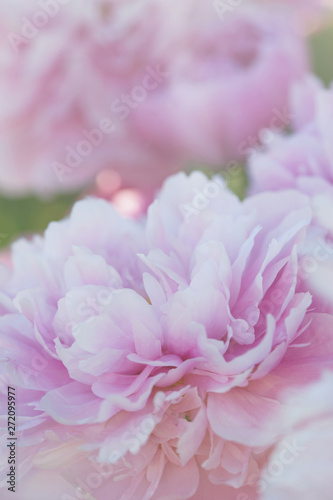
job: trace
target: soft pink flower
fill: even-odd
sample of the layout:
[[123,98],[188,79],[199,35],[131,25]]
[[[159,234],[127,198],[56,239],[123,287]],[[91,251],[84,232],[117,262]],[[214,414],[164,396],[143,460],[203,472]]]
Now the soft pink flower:
[[3,394],[8,383],[16,387],[19,414],[20,490],[17,500],[42,499],[46,490],[51,499],[71,500],[78,486],[98,500],[161,500],[219,498],[238,500],[241,493],[252,492],[272,446],[284,430],[273,418],[281,406],[281,397],[286,388],[297,387],[316,379],[325,368],[333,366],[332,316],[311,311],[311,294],[298,291],[300,256],[312,216],[307,197],[294,191],[258,195],[242,202],[225,188],[219,179],[211,181],[197,171],[187,178],[182,173],[167,181],[158,199],[150,206],[146,221],[136,222],[121,218],[104,200],[90,199],[76,203],[69,219],[49,225],[44,237],[18,241],[12,248],[12,270],[6,273],[1,295],[0,338],[7,376],[3,378]]
[[331,285],[333,277],[333,224],[332,220],[333,206],[333,89],[324,89],[319,81],[313,77],[309,77],[300,85],[295,85],[291,98],[291,114],[293,126],[293,133],[288,135],[280,134],[270,135],[271,142],[261,150],[253,150],[250,162],[250,189],[252,193],[283,190],[289,188],[294,188],[308,196],[312,207],[314,216],[312,223],[313,227],[308,236],[308,242],[304,248],[305,258],[308,262],[309,274],[304,288],[313,292],[316,297],[320,297],[330,305],[333,312],[333,303],[331,291]]
[[330,500],[332,496],[333,433],[333,376],[331,372],[326,374],[321,380],[303,389],[298,393],[290,394],[287,404],[282,416],[285,426],[289,429],[275,449],[271,457],[267,468],[263,474],[261,480],[262,500],[294,500],[299,497],[305,500]]
[[[304,40],[295,33],[289,18],[269,11],[261,12],[239,8],[222,20],[212,5],[187,0],[171,7],[167,0],[140,0],[135,3],[122,0],[77,0],[58,6],[58,12],[49,17],[33,2],[10,2],[2,0],[0,30],[7,43],[1,47],[0,113],[1,153],[0,188],[10,193],[23,193],[30,190],[44,195],[61,190],[71,190],[91,184],[97,172],[107,169],[121,174],[121,188],[137,188],[150,195],[166,176],[193,162],[206,161],[219,168],[227,159],[236,159],[243,155],[248,140],[271,121],[275,109],[283,112],[289,85],[304,73],[307,64]],[[46,26],[39,29],[32,23],[43,23],[43,14],[46,19]]]
[[[173,13],[177,20],[173,29],[177,53],[169,67],[171,77],[169,85],[162,87],[140,106],[133,118],[144,140],[151,140],[162,149],[173,150],[178,154],[186,153],[187,158],[194,163],[204,162],[220,168],[224,162],[244,157],[251,142],[257,140],[259,131],[270,123],[275,116],[283,114],[287,103],[288,91],[292,83],[303,76],[307,67],[307,56],[303,39],[296,32],[287,12],[286,16],[276,8],[258,8],[255,2],[225,10],[226,2],[221,2],[224,7],[215,2],[213,9],[211,4],[191,0],[179,3]],[[288,124],[281,122],[282,128]]]
[[[1,110],[1,137],[0,150],[2,167],[0,173],[1,189],[10,193],[23,193],[30,190],[43,195],[60,190],[71,190],[83,187],[92,182],[97,172],[105,168],[122,174],[122,187],[134,186],[148,192],[160,185],[165,177],[177,169],[176,159],[166,152],[163,156],[156,152],[154,144],[140,143],[130,125],[130,118],[122,121],[115,112],[118,100],[144,81],[153,89],[165,84],[164,70],[171,56],[161,46],[164,34],[165,1],[140,0],[134,8],[132,3],[118,0],[90,0],[72,2],[62,5],[55,1],[57,12],[51,16],[33,1],[13,7],[6,0],[1,7],[0,30],[6,42],[2,44],[2,59],[0,88]],[[138,100],[145,91],[148,99],[151,91],[141,87],[138,91]],[[46,19],[45,27],[39,27],[38,22],[43,23],[43,15]],[[133,110],[128,106],[124,106],[130,116]]]
[[251,192],[260,192],[266,190],[279,190],[289,188],[294,188],[311,193],[315,191],[320,192],[330,191],[333,181],[333,89],[324,89],[319,81],[314,77],[310,76],[301,83],[296,85],[292,88],[290,110],[290,121],[294,132],[288,135],[279,133],[271,134],[269,142],[263,150],[253,151],[250,163]]

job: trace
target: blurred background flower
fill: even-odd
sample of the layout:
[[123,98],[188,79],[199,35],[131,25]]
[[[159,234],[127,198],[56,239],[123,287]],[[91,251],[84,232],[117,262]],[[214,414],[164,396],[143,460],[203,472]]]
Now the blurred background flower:
[[[130,215],[142,212],[167,176],[181,169],[203,168],[217,171],[243,161],[249,149],[263,140],[259,132],[274,120],[284,129],[289,125],[287,102],[290,85],[304,75],[309,63],[326,82],[333,77],[332,65],[327,64],[328,53],[325,49],[333,35],[326,7],[319,2],[296,2],[291,5],[271,2],[204,2],[187,0],[172,6],[165,0],[141,0],[135,3],[117,0],[30,0],[26,2],[1,0],[0,99],[0,211],[0,242],[3,246],[22,232],[43,230],[50,220],[61,218],[80,194],[93,193],[113,201],[122,213]],[[321,20],[310,30],[299,27],[308,9]],[[240,177],[236,189],[244,192],[244,177]]]

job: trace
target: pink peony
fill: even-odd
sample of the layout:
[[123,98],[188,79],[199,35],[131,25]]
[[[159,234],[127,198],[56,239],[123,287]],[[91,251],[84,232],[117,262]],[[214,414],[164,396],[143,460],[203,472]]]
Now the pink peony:
[[330,191],[333,181],[333,89],[324,89],[319,81],[314,77],[310,76],[300,84],[294,86],[291,93],[290,116],[293,133],[289,135],[279,133],[275,134],[273,130],[269,137],[268,145],[261,151],[252,150],[250,165],[251,189],[252,193],[267,190],[277,190],[295,188],[308,193]]
[[185,153],[191,162],[205,162],[217,167],[228,161],[244,157],[248,145],[257,138],[259,131],[274,119],[278,120],[282,128],[286,127],[285,107],[287,103],[288,90],[293,82],[303,76],[307,67],[307,57],[303,38],[297,35],[288,13],[284,14],[270,5],[267,9],[257,6],[255,2],[233,8],[226,2],[214,1],[213,5],[191,0],[178,3],[172,12],[177,21],[173,30],[177,54],[170,66],[170,85],[162,87],[139,107],[133,118],[138,130],[144,140],[151,140],[163,150],[174,150],[177,155]]
[[[166,68],[171,55],[165,52],[163,45],[165,8],[164,1],[140,0],[134,8],[132,4],[122,0],[54,1],[48,2],[42,0],[38,3],[31,1],[12,6],[8,1],[2,1],[0,28],[6,43],[2,45],[1,89],[0,152],[3,166],[0,173],[0,188],[11,193],[37,192],[43,195],[60,190],[71,190],[83,187],[92,182],[96,173],[104,168],[121,174],[123,187],[134,186],[148,192],[177,168],[176,159],[166,152],[162,157],[153,145],[140,143],[130,125],[130,118],[122,121],[115,112],[120,96],[132,91],[139,102],[145,92],[147,100],[152,91],[167,82]],[[127,106],[129,116],[133,110]]]
[[223,20],[211,4],[189,1],[170,7],[168,0],[140,0],[135,4],[121,0],[89,0],[83,1],[43,0],[39,3],[2,0],[0,30],[6,43],[1,46],[0,121],[1,189],[9,193],[32,191],[45,195],[60,190],[72,190],[92,183],[96,172],[109,169],[112,174],[121,174],[121,188],[137,188],[150,195],[167,175],[187,166],[189,162],[205,161],[220,167],[224,161],[242,156],[248,140],[270,122],[275,112],[283,114],[289,85],[303,74],[307,65],[304,40],[296,34],[287,17],[238,7]]
[[269,136],[271,141],[262,151],[252,150],[252,157],[250,161],[250,189],[252,193],[283,190],[289,188],[294,188],[308,196],[314,213],[313,222],[313,228],[304,251],[309,267],[309,275],[304,288],[312,291],[316,297],[320,297],[329,304],[330,310],[333,311],[333,301],[331,287],[333,276],[333,225],[332,221],[333,203],[333,89],[324,89],[318,80],[313,77],[309,77],[302,84],[294,87],[291,102],[291,114],[293,122],[293,133],[289,135],[277,134]]
[[[17,395],[19,462],[17,500],[44,500],[46,492],[51,500],[70,500],[90,497],[100,500],[241,499],[240,495],[252,494],[271,448],[285,429],[274,417],[280,409],[284,390],[301,386],[315,380],[325,368],[333,368],[333,317],[312,308],[310,294],[299,291],[300,256],[313,215],[307,197],[292,190],[255,196],[243,202],[227,190],[218,178],[211,181],[196,171],[188,178],[182,173],[167,181],[159,197],[150,207],[146,221],[136,222],[122,218],[105,200],[89,199],[76,203],[68,220],[51,223],[44,236],[16,242],[13,247],[11,268],[2,268],[0,335],[2,354],[2,401],[7,397],[7,385],[16,388]],[[1,476],[4,499],[13,498],[6,488],[7,448],[3,446]],[[4,428],[8,422],[2,412]]]
[[[283,440],[277,446],[261,479],[262,500],[294,500],[299,497],[305,500],[331,500],[332,496],[333,433],[333,376],[331,372],[326,374],[321,380],[304,389],[300,393],[290,395],[282,417],[286,426],[289,430],[285,435]],[[293,453],[288,453],[288,449],[293,449]]]

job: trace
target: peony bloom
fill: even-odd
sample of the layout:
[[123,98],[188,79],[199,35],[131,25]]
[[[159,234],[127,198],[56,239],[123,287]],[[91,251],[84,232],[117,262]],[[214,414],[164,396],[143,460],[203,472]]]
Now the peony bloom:
[[[132,92],[135,106],[161,85],[165,85],[167,77],[166,67],[171,54],[166,54],[163,46],[165,9],[162,1],[140,0],[134,8],[132,3],[117,0],[59,1],[47,2],[42,0],[36,8],[36,2],[14,3],[3,0],[1,7],[0,31],[7,43],[2,45],[0,126],[1,132],[0,154],[3,166],[0,173],[0,188],[9,193],[36,192],[43,195],[62,190],[73,190],[91,184],[97,172],[107,169],[114,173],[121,172],[122,187],[137,187],[147,192],[160,185],[165,177],[176,170],[175,158],[166,153],[162,156],[157,154],[153,144],[140,144],[130,125],[130,119],[116,113],[123,95]],[[129,116],[133,110],[129,105],[123,105]],[[150,23],[142,22],[149,17]]]
[[[43,500],[47,491],[51,500],[93,497],[97,500],[201,500],[205,498],[239,500],[241,494],[252,494],[271,448],[285,429],[274,418],[281,407],[281,399],[286,388],[296,388],[316,379],[325,368],[333,367],[333,317],[312,307],[310,294],[299,291],[300,254],[313,215],[307,197],[292,190],[255,196],[243,202],[225,188],[218,178],[211,181],[197,171],[189,177],[179,174],[167,181],[158,199],[150,206],[146,221],[136,222],[122,218],[105,200],[89,199],[77,203],[68,219],[51,224],[43,237],[19,241],[13,245],[11,267],[2,269],[0,336],[3,364],[1,393],[5,399],[8,385],[16,388],[18,405],[19,481],[16,500]],[[2,499],[12,498],[6,488],[7,463],[4,459],[1,470]]]
[[[243,155],[248,139],[269,123],[274,114],[283,115],[288,89],[291,83],[303,75],[307,65],[304,40],[296,34],[286,16],[238,8],[222,19],[218,8],[201,2],[185,2],[171,7],[167,0],[140,0],[135,3],[122,0],[52,1],[41,0],[36,11],[36,3],[2,0],[0,30],[6,42],[1,48],[0,111],[0,154],[2,167],[0,173],[0,189],[9,193],[22,193],[32,191],[45,195],[62,190],[72,190],[92,184],[96,173],[106,171],[117,178],[120,173],[122,189],[139,189],[147,195],[152,193],[168,175],[193,162],[205,161],[219,167],[228,159],[236,159]],[[112,189],[119,189],[117,180]]]
[[258,140],[258,132],[275,118],[283,129],[288,125],[285,112],[290,85],[305,74],[307,67],[307,56],[303,39],[297,35],[288,13],[284,13],[270,6],[266,9],[253,2],[246,6],[230,7],[230,3],[214,1],[213,5],[191,0],[179,3],[173,10],[173,15],[177,20],[172,30],[178,55],[174,57],[170,66],[170,85],[162,87],[140,106],[133,118],[143,140],[151,140],[162,149],[174,150],[177,155],[185,153],[190,162],[204,162],[217,167],[228,161],[243,158],[249,145]]
[[332,311],[333,305],[331,286],[333,275],[333,226],[332,222],[333,202],[333,89],[324,89],[319,81],[313,77],[309,77],[300,85],[295,85],[291,98],[290,114],[293,122],[293,133],[289,135],[271,134],[267,136],[271,142],[260,151],[252,150],[250,165],[250,189],[252,193],[283,190],[290,188],[294,188],[308,196],[314,213],[312,234],[308,236],[308,243],[305,248],[305,258],[308,262],[309,274],[305,288],[329,303]]
[[[270,459],[269,464],[261,480],[262,500],[292,500],[299,498],[306,500],[314,500],[318,498],[322,500],[330,500],[332,496],[333,433],[333,376],[331,372],[326,374],[319,382],[314,383],[297,394],[290,395],[283,416],[284,422],[289,431],[275,449]],[[286,450],[292,444],[294,453],[286,457]]]
[[324,89],[319,81],[314,77],[310,76],[300,84],[295,85],[292,89],[289,110],[290,122],[294,131],[290,135],[278,133],[274,134],[274,128],[267,137],[268,143],[263,150],[251,150],[250,163],[251,192],[259,192],[267,190],[277,190],[293,188],[309,193],[330,191],[333,181],[333,133],[332,129],[333,121],[333,89]]

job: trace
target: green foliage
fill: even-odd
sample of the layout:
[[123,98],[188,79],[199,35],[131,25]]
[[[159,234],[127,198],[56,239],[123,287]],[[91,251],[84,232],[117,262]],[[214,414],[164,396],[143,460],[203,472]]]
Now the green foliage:
[[20,236],[29,233],[41,232],[45,229],[50,221],[54,220],[58,220],[62,218],[67,214],[78,195],[78,193],[67,195],[62,195],[50,200],[41,200],[35,197],[11,198],[0,197],[0,247],[4,247]]

